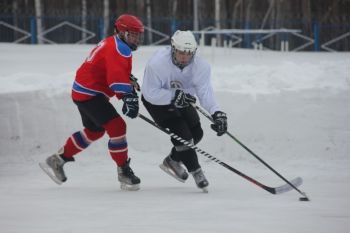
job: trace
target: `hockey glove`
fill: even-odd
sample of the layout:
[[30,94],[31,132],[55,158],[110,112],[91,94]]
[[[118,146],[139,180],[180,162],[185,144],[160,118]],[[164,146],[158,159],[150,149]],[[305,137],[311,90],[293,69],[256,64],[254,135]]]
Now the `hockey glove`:
[[227,130],[227,118],[226,113],[220,111],[216,111],[212,116],[214,123],[215,124],[211,124],[211,128],[215,131],[217,132],[217,136],[220,136],[224,134]]
[[140,86],[138,82],[137,81],[138,79],[132,74],[130,74],[130,82],[133,87],[134,91],[137,92],[135,91],[140,91]]
[[188,107],[191,103],[195,103],[196,102],[196,98],[193,96],[189,94],[185,93],[181,90],[177,89],[175,92],[175,96],[173,100],[173,103],[176,108],[184,108]]
[[138,97],[136,93],[125,93],[122,99],[124,103],[122,109],[123,114],[131,118],[136,118],[138,114],[139,108],[139,102]]

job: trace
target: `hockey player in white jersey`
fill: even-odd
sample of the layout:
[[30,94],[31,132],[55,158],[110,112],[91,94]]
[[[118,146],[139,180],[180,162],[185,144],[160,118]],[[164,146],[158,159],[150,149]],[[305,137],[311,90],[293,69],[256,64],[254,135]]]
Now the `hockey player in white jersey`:
[[[147,63],[144,74],[142,88],[142,100],[144,105],[157,124],[164,128],[168,128],[173,133],[190,142],[194,145],[198,143],[203,137],[203,132],[197,110],[192,105],[196,100],[196,96],[200,103],[212,116],[215,123],[210,126],[216,132],[219,137],[227,131],[227,118],[225,113],[221,111],[215,99],[210,79],[211,77],[211,69],[209,64],[196,54],[197,48],[197,43],[193,34],[189,31],[183,31],[177,30],[171,38],[171,47],[160,48]],[[174,146],[171,151],[160,166],[163,170],[181,182],[185,182],[188,177],[187,171],[192,175],[196,183],[197,187],[207,191],[208,182],[198,161],[196,151],[172,138],[171,139]]]

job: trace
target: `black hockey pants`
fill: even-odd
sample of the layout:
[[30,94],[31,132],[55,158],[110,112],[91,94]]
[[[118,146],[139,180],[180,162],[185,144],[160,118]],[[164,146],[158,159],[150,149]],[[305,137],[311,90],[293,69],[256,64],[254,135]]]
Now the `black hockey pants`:
[[[202,139],[203,135],[203,131],[201,127],[200,120],[199,116],[196,109],[191,106],[185,108],[179,109],[176,108],[172,105],[154,105],[145,100],[142,95],[142,101],[147,110],[158,125],[164,128],[168,128],[171,132],[179,136],[185,140],[189,141],[193,140],[194,144],[196,144]],[[182,143],[172,138],[171,139],[174,146],[171,153],[171,158],[176,161],[182,161],[186,167],[189,172],[194,171],[200,168],[196,151],[188,147],[183,147]]]
[[85,127],[92,131],[103,132],[105,129],[101,126],[114,118],[116,118],[120,116],[114,107],[104,95],[98,95],[87,101],[73,101],[77,106],[80,113],[83,125]]

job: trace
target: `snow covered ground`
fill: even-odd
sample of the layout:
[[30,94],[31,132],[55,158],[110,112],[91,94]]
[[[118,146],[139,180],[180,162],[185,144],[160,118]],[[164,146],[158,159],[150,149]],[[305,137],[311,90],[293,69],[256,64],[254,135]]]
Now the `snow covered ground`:
[[[140,191],[132,192],[120,191],[116,176],[116,168],[108,153],[106,136],[76,157],[77,162],[65,165],[68,181],[61,186],[56,185],[40,170],[37,164],[62,146],[70,134],[81,129],[80,117],[70,98],[70,89],[75,72],[93,46],[87,45],[22,45],[0,44],[0,233],[7,233],[85,233],[138,232],[143,233],[166,232],[193,233],[197,232],[278,233],[348,233],[350,226],[350,123],[350,53],[287,53],[233,49],[200,48],[199,54],[205,57],[212,65],[213,85],[222,108],[228,114],[229,131],[289,180],[301,175],[305,183],[299,188],[310,196],[311,202],[298,202],[299,193],[294,190],[280,195],[272,195],[203,156],[199,158],[210,183],[208,195],[195,188],[194,180],[190,179],[183,185],[161,171],[158,166],[171,147],[168,136],[140,119],[131,120],[127,119],[129,148],[133,169],[142,181]],[[210,130],[208,120],[202,116],[202,123],[205,133],[204,140],[197,146],[270,187],[280,185],[284,182],[227,136],[218,137]],[[142,81],[143,68],[156,47],[144,47],[135,53],[133,73]],[[121,103],[113,99],[113,103],[120,110]],[[149,116],[142,107],[140,113]]]

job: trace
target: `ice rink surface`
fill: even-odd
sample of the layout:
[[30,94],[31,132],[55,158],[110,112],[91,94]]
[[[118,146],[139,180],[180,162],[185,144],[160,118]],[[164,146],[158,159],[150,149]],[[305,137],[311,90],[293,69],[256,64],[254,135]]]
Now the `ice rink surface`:
[[[191,176],[185,184],[180,183],[160,170],[158,166],[169,152],[171,146],[168,136],[140,119],[126,120],[128,125],[128,141],[132,167],[141,180],[141,190],[134,192],[121,191],[117,179],[115,164],[108,153],[106,136],[75,157],[77,162],[64,165],[69,180],[61,186],[56,185],[38,168],[38,163],[59,149],[71,134],[81,129],[80,116],[70,98],[70,91],[75,72],[91,49],[92,45],[22,45],[0,44],[0,233],[110,233],[114,232],[143,233],[165,232],[198,233],[210,232],[231,233],[348,233],[350,226],[350,123],[350,77],[349,73],[350,53],[287,53],[233,49],[200,48],[199,52],[212,66],[212,81],[219,104],[228,115],[229,131],[285,177],[291,179],[301,176],[305,183],[299,188],[310,196],[311,202],[298,202],[299,193],[294,190],[280,195],[272,195],[217,164],[199,156],[201,164],[210,183],[208,195],[196,188]],[[269,186],[280,186],[284,182],[227,136],[217,137],[210,128],[208,119],[201,117],[205,136],[198,146],[228,164]],[[158,47],[143,47],[134,54],[133,74],[142,82],[143,70],[148,59]],[[119,111],[122,103],[113,98],[113,103]],[[148,116],[142,106],[140,112]]]

